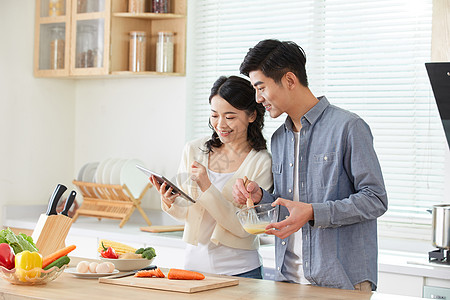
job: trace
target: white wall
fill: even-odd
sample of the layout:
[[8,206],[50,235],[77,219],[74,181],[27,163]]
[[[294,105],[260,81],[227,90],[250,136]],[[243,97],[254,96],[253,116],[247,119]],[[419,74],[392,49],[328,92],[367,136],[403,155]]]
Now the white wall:
[[[101,161],[110,157],[129,158],[137,158],[143,161],[146,166],[171,178],[176,173],[185,141],[185,112],[186,90],[184,77],[163,77],[161,78],[136,78],[120,79],[80,80],[76,82],[75,159],[75,169],[79,170],[86,162]],[[152,208],[160,208],[159,196],[155,190],[151,189],[144,199],[142,206]]]
[[[144,161],[147,166],[171,176],[175,174],[185,140],[186,77],[106,79],[52,79],[34,78],[33,72],[35,1],[26,0],[0,1],[0,86],[0,225],[2,216],[2,206],[8,204],[45,204],[57,183],[62,183],[72,188],[71,183],[84,163],[101,160],[111,157],[138,158]],[[142,206],[152,208],[159,208],[159,199],[155,191],[150,191]]]
[[[49,196],[57,183],[70,183],[71,178],[74,171],[74,129],[75,87],[74,82],[66,80],[38,79],[33,77],[34,21],[35,1],[23,0],[0,1],[0,81],[0,209],[5,204],[17,204],[46,203]],[[2,214],[0,210],[0,219]]]

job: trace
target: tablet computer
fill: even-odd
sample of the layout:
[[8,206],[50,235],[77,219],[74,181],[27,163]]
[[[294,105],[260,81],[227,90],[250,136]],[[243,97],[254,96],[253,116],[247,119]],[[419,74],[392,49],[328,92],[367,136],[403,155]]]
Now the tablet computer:
[[165,181],[167,185],[172,188],[172,194],[180,194],[180,196],[187,200],[192,202],[195,203],[196,201],[192,199],[189,195],[184,192],[173,183],[163,176],[159,174],[149,170],[139,165],[135,166],[149,177],[154,175],[159,184],[161,184]]

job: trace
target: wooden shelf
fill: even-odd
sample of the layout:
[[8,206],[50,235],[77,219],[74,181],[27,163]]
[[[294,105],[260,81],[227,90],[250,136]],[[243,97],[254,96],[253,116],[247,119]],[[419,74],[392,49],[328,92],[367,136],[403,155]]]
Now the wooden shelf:
[[[95,12],[77,13],[77,0],[65,0],[65,16],[47,16],[45,0],[36,0],[35,34],[34,73],[36,77],[69,78],[77,79],[82,78],[109,78],[185,76],[186,70],[186,46],[187,0],[171,0],[172,13],[128,13],[128,0],[98,0],[103,3],[101,12]],[[159,31],[170,31],[174,33],[174,52],[173,73],[164,73],[156,72],[156,53],[157,37]],[[146,55],[145,72],[129,72],[129,35],[130,31],[142,31],[146,33]],[[93,26],[94,30],[90,32],[91,38],[97,46],[86,49],[77,50],[79,38],[82,34],[86,35],[85,25]],[[55,39],[52,35],[52,28],[56,24],[63,24],[65,29],[64,38]],[[54,47],[61,45],[61,40],[64,44],[64,51]],[[54,64],[56,56],[58,65]],[[64,64],[60,63],[63,56]]]
[[185,18],[185,15],[168,13],[167,14],[155,13],[132,13],[120,12],[118,13],[113,13],[114,18],[115,17],[129,18],[150,19],[159,20],[168,19],[172,19]]
[[143,76],[185,76],[185,73],[165,73],[150,71],[139,72],[121,71],[116,71],[111,73],[113,74],[111,75],[126,76],[138,76],[136,77]]

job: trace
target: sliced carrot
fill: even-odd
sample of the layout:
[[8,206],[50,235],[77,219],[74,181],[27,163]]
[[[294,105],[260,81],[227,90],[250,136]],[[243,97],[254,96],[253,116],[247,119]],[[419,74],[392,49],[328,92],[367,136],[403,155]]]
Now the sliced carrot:
[[193,271],[178,269],[170,269],[168,273],[168,279],[183,280],[201,280],[205,278],[205,276],[201,273]]
[[139,271],[133,276],[138,277],[150,277],[165,278],[165,276],[163,272],[158,268],[157,269],[151,270],[145,270]]
[[71,245],[64,248],[58,250],[54,252],[43,258],[43,261],[42,268],[44,268],[51,263],[59,258],[68,254],[77,248],[76,247],[75,245]]

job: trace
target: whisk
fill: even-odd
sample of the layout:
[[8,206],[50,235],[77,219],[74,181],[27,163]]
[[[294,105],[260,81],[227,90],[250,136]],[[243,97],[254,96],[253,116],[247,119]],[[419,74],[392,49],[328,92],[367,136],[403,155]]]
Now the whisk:
[[[250,193],[246,203],[246,204],[248,208],[247,219],[247,223],[251,224],[258,223],[259,221],[256,211],[253,207],[254,205],[253,201],[251,197],[251,195]],[[245,175],[244,178],[244,186],[246,189],[250,181],[249,180]]]

